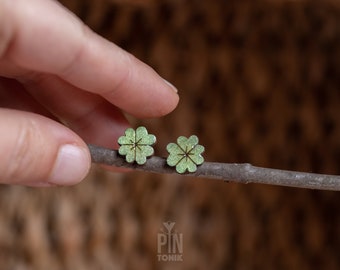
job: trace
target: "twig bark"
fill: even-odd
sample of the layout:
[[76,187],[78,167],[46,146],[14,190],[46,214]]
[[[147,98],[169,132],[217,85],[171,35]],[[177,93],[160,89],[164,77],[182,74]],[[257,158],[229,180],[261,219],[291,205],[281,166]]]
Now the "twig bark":
[[[300,172],[257,167],[247,163],[240,164],[230,163],[205,162],[200,166],[199,166],[196,172],[183,174],[183,175],[190,176],[210,178],[241,183],[256,183],[303,188],[330,190],[340,191],[340,176]],[[142,171],[164,174],[177,174],[175,168],[167,166],[165,158],[154,156],[148,159],[145,165],[130,164],[126,162],[124,158],[119,155],[117,151],[93,145],[88,145],[93,162],[112,166],[129,168]]]

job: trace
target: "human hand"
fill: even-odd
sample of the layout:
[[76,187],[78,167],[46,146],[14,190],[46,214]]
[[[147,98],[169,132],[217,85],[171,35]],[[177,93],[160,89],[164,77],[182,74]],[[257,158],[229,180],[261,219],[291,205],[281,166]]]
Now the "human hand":
[[1,157],[0,168],[0,183],[28,185],[33,186],[68,185],[78,183],[86,176],[90,167],[90,156],[85,142],[114,148],[117,137],[129,126],[121,110],[141,118],[162,116],[173,110],[179,101],[174,88],[157,75],[152,69],[115,45],[94,33],[72,14],[59,4],[51,0],[0,0],[0,153]]

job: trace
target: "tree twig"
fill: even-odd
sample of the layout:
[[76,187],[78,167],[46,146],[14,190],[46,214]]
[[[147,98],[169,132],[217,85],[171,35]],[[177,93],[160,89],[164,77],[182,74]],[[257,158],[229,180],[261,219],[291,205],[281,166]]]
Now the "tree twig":
[[[240,183],[256,183],[303,188],[330,190],[340,191],[340,176],[300,172],[257,167],[247,163],[238,164],[234,163],[227,163],[205,162],[193,173],[181,174],[188,176],[211,178]],[[142,171],[164,174],[177,174],[176,170],[166,164],[166,159],[160,157],[154,156],[148,159],[145,165],[140,165],[127,163],[124,158],[119,155],[117,151],[93,145],[88,145],[93,162],[112,166],[129,168]]]

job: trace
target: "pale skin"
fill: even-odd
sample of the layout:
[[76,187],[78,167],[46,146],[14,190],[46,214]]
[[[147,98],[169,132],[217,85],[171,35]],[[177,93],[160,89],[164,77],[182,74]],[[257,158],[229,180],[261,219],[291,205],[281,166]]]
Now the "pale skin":
[[90,156],[86,143],[91,143],[115,149],[117,139],[129,125],[122,112],[126,112],[138,118],[159,117],[171,112],[176,106],[179,100],[176,89],[165,81],[151,68],[120,48],[96,34],[65,8],[52,0],[0,0],[0,183],[36,186],[73,185],[80,182],[88,173],[91,162]]

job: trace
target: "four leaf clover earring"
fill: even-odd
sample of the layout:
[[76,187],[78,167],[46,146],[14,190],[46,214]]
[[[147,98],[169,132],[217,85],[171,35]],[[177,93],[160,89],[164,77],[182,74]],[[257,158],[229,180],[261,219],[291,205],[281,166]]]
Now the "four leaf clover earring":
[[119,137],[118,143],[120,147],[118,151],[119,154],[125,156],[125,158],[128,163],[133,163],[135,160],[137,164],[142,165],[146,163],[146,158],[154,154],[154,150],[152,146],[156,141],[156,137],[153,135],[148,133],[147,129],[142,126],[136,129],[128,128],[125,132],[124,136]]
[[203,156],[201,155],[205,149],[203,146],[198,144],[198,136],[193,135],[188,138],[181,136],[177,138],[177,143],[169,143],[167,146],[167,150],[169,153],[167,160],[167,164],[170,166],[175,166],[178,173],[185,173],[186,171],[191,172],[195,172],[197,169],[197,165],[203,164],[204,160]]

